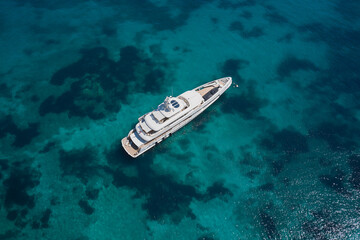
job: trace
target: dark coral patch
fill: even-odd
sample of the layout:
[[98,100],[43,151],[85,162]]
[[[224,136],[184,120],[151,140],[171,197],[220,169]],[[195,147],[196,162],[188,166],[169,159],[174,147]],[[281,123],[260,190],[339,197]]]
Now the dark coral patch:
[[229,28],[232,32],[233,31],[243,32],[245,28],[242,22],[238,21],[233,21],[235,22],[232,22]]
[[282,60],[282,61],[277,68],[277,74],[282,78],[291,76],[292,73],[302,70],[308,71],[309,70],[314,71],[318,71],[319,69],[315,64],[308,60],[304,59],[299,59],[293,56],[289,56]]
[[250,12],[245,10],[245,11],[242,12],[240,16],[246,19],[251,19],[252,17],[252,13]]
[[334,37],[329,34],[330,33],[328,28],[326,26],[319,22],[313,22],[311,23],[305,24],[298,27],[297,30],[300,32],[298,33],[306,34],[308,35],[308,39],[312,41],[318,42],[321,41],[332,41],[329,39],[333,38]]
[[43,212],[41,217],[40,220],[37,220],[33,221],[31,225],[32,229],[36,229],[47,228],[49,227],[49,222],[52,211],[48,208]]
[[84,212],[85,214],[89,215],[94,214],[92,213],[96,210],[87,202],[89,201],[84,200],[80,200],[78,203],[81,208]]
[[[48,97],[40,106],[39,110],[39,114],[42,116],[48,113],[59,113],[68,111],[68,117],[75,116],[83,117],[87,116],[95,120],[103,118],[106,111],[106,103],[110,104],[105,97],[100,100],[103,94],[103,90],[100,89],[98,85],[91,83],[97,81],[90,76],[86,76],[79,81],[72,84],[71,86],[71,90],[64,93],[57,98],[53,96]],[[91,82],[89,89],[87,86],[87,82]],[[119,110],[119,108],[117,107],[113,110]],[[112,106],[117,106],[116,103]]]
[[20,215],[21,217],[25,217],[28,213],[28,209],[26,208],[25,208],[20,211]]
[[[161,91],[163,87],[162,85],[165,80],[165,74],[160,68],[163,66],[159,66],[153,62],[150,58],[146,58],[144,54],[138,49],[132,46],[128,46],[121,49],[120,58],[118,64],[117,62],[119,79],[121,79],[124,83],[128,84],[135,80],[139,82],[135,89],[131,89],[131,91],[146,92],[157,92]],[[137,69],[143,69],[140,73]]]
[[7,217],[8,220],[13,221],[17,218],[18,214],[18,211],[16,210],[12,210],[8,212]]
[[38,221],[34,221],[31,225],[32,229],[39,229],[41,226],[39,222]]
[[8,169],[9,167],[8,160],[6,159],[0,159],[0,167],[2,171],[4,171]]
[[213,24],[217,24],[218,22],[218,18],[214,17],[213,17],[210,19]]
[[[106,113],[120,111],[120,102],[125,101],[129,92],[154,92],[162,90],[165,77],[162,67],[159,63],[154,63],[151,58],[146,58],[144,54],[136,48],[132,46],[128,46],[120,49],[120,60],[116,62],[109,58],[107,50],[101,47],[97,48],[82,50],[82,56],[80,60],[61,69],[54,74],[50,82],[55,85],[61,85],[66,81],[72,81],[70,90],[63,93],[59,96],[50,96],[41,103],[38,113],[42,116],[49,113],[55,113],[68,112],[69,116],[89,117],[96,120],[105,117]],[[135,81],[138,83],[135,88],[132,83]]]
[[181,146],[181,148],[186,150],[187,149],[188,149],[191,142],[190,141],[188,138],[183,138],[178,141],[180,146]]
[[92,149],[88,148],[83,149],[70,151],[68,152],[61,150],[59,159],[61,168],[64,176],[74,176],[78,178],[85,183],[92,177],[98,175],[101,169],[96,162],[96,153]]
[[[305,36],[309,41],[320,42],[325,42],[330,50],[327,55],[329,63],[329,68],[322,71],[322,76],[315,81],[313,83],[310,89],[313,93],[327,95],[329,94],[329,88],[333,90],[333,94],[339,95],[339,92],[351,93],[352,94],[359,92],[360,88],[360,81],[358,81],[358,77],[360,74],[360,68],[357,60],[360,56],[360,31],[357,29],[351,29],[351,30],[339,27],[332,27],[320,22],[313,22],[298,27],[299,33]],[[349,47],[353,50],[348,51]]]
[[14,225],[20,228],[24,228],[28,224],[26,217],[30,209],[34,208],[35,204],[35,196],[29,193],[34,188],[39,184],[39,180],[40,176],[38,172],[31,169],[31,168],[24,166],[22,161],[17,161],[10,166],[5,162],[0,162],[1,169],[5,170],[10,168],[10,173],[8,178],[3,181],[4,190],[3,199],[3,205],[7,211],[7,219],[14,222]]
[[88,199],[92,200],[96,200],[98,198],[100,190],[98,189],[87,189],[85,193],[88,198]]
[[289,21],[286,18],[277,13],[273,12],[267,12],[264,16],[269,22],[274,23],[281,24],[286,23]]
[[346,187],[345,189],[344,183],[346,175],[345,174],[342,170],[338,168],[334,168],[331,174],[327,174],[321,175],[319,177],[320,182],[322,183],[326,186],[332,189],[341,194],[346,194],[347,192]]
[[[118,93],[122,96],[121,91],[118,87],[116,76],[117,74],[116,63],[108,58],[107,50],[104,48],[93,48],[95,49],[82,50],[82,57],[79,61],[61,69],[54,74],[50,82],[56,85],[62,85],[66,79],[80,79],[71,84],[71,89],[58,97],[50,96],[40,105],[39,114],[43,116],[48,113],[58,113],[68,111],[70,116],[88,116],[93,119],[98,119],[104,117],[103,112],[116,106],[114,110],[119,110],[119,106],[114,102],[110,105],[112,95]],[[108,90],[107,94],[104,93]]]
[[[222,105],[222,111],[226,113],[231,113],[235,112],[240,114],[240,115],[246,119],[251,119],[255,117],[258,113],[259,109],[264,105],[262,101],[262,100],[250,95],[245,93],[245,94],[230,97],[226,98],[224,105]],[[254,100],[256,101],[251,101]]]
[[237,1],[225,0],[221,0],[219,3],[219,8],[228,9],[234,9],[239,8],[248,7],[256,5],[256,1],[254,0],[245,0]]
[[[120,73],[121,78],[124,78],[129,81],[130,80],[135,79],[135,68],[137,63],[142,61],[139,54],[139,50],[136,48],[132,46],[128,46],[121,49],[120,54],[121,57],[117,65],[117,69],[119,75]],[[150,60],[145,60],[148,61]]]
[[351,123],[357,121],[357,119],[356,115],[353,110],[357,109],[355,108],[360,108],[360,103],[357,103],[355,99],[357,98],[356,93],[353,95],[349,97],[354,100],[354,104],[345,104],[345,106],[339,104],[335,102],[329,104],[329,111],[332,111],[328,114],[334,115],[332,116],[336,115],[344,119],[348,125],[348,127],[353,134],[354,135],[359,135],[360,133],[360,129],[357,124],[352,125]]
[[169,156],[173,157],[174,159],[186,161],[190,161],[191,159],[191,158],[195,157],[195,154],[191,152],[187,152],[185,151],[182,153],[177,153],[173,152],[169,153]]
[[114,179],[113,184],[118,187],[125,186],[137,189],[141,195],[148,195],[147,200],[143,205],[143,207],[147,212],[150,219],[158,220],[165,215],[171,215],[175,212],[176,219],[172,219],[175,221],[179,221],[184,216],[194,217],[189,205],[193,198],[199,198],[201,194],[198,194],[193,186],[176,183],[171,177],[172,176],[157,175],[149,168],[147,173],[142,172],[142,168],[138,168],[142,177],[140,179],[136,177],[129,177],[125,175],[120,171],[116,171],[114,174]]
[[13,121],[13,120],[12,116],[8,115],[7,116],[0,120],[0,138],[1,138],[5,137],[7,133],[11,133],[13,134],[17,132],[18,131],[18,127],[16,125]]
[[61,43],[59,40],[55,39],[47,39],[43,42],[47,45],[57,45]]
[[159,70],[154,70],[145,75],[145,80],[144,78],[145,85],[143,86],[145,91],[145,88],[147,92],[154,92],[158,91],[158,87],[160,86],[164,79],[165,75],[163,71]]
[[42,216],[40,220],[41,224],[41,225],[43,228],[47,228],[49,227],[48,223],[52,212],[51,209],[47,208],[49,209],[47,209],[44,211]]
[[111,21],[104,21],[101,26],[101,29],[102,33],[109,37],[112,37],[116,35],[117,31],[116,27],[115,27]]
[[265,184],[264,184],[258,187],[259,190],[266,191],[270,191],[274,190],[274,184],[272,183],[267,183]]
[[318,159],[320,165],[324,167],[328,167],[332,165],[332,160],[328,158],[322,157],[320,159],[319,157],[319,161]]
[[289,154],[297,154],[307,152],[309,151],[308,142],[306,137],[300,133],[292,129],[283,129],[283,130],[272,132],[267,136],[263,137],[260,142],[261,146],[270,151],[274,151],[281,152]]
[[[151,218],[155,219],[159,219],[165,214],[177,212],[182,212],[192,218],[195,218],[192,212],[188,206],[192,200],[192,198],[197,196],[196,190],[192,186],[180,184],[173,182],[166,184],[159,182],[153,182],[154,187],[152,185],[151,190],[150,196],[147,200],[143,207],[148,213]],[[168,177],[163,178],[161,177],[156,180],[164,181],[168,180]]]
[[[160,4],[160,7],[158,3],[151,1],[144,1],[140,0],[128,1],[109,0],[101,3],[104,7],[112,8],[115,12],[106,17],[107,20],[100,23],[100,29],[105,35],[112,36],[116,33],[115,29],[108,26],[117,22],[129,21],[140,22],[151,25],[156,31],[167,30],[175,30],[186,23],[192,12],[198,9],[202,6],[210,1],[201,0],[188,2],[178,1],[170,1],[165,4]],[[74,4],[67,1],[62,1],[50,4],[47,1],[41,0],[34,1],[30,0],[22,0],[15,3],[19,5],[29,5],[35,8],[55,10],[62,9],[73,8]],[[51,31],[51,28],[48,29],[43,27],[40,31]],[[251,2],[254,0],[247,0],[244,2]],[[68,34],[76,30],[71,29]],[[71,17],[76,17],[76,15],[68,15]],[[140,8],[144,11],[139,11]],[[175,9],[176,14],[173,13]]]
[[62,108],[57,104],[55,104],[55,100],[56,100],[54,96],[49,96],[42,102],[39,108],[39,112],[40,116],[44,116],[46,114],[51,112],[55,113],[59,113],[63,111],[65,111],[65,109],[63,106]]
[[35,197],[27,192],[39,184],[38,175],[39,174],[28,168],[22,169],[14,168],[8,178],[4,180],[3,184],[6,190],[4,203],[5,207],[9,209],[13,206],[25,206],[32,209],[35,205]]
[[267,239],[279,239],[280,236],[275,223],[274,218],[263,210],[262,209],[259,213],[260,223],[263,228],[264,232],[264,237]]
[[340,0],[335,2],[335,9],[340,13],[342,17],[350,21],[358,20],[360,18],[359,14],[360,10],[360,6],[359,1],[355,0]]
[[[323,77],[318,79],[314,84],[314,88],[319,90],[323,90],[325,85],[331,88],[336,92],[342,91],[348,93],[358,92],[360,89],[360,82],[357,77],[360,75],[360,70],[357,59],[360,57],[360,29],[352,30],[336,27],[329,28],[328,26],[318,22],[314,22],[298,27],[298,29],[301,34],[305,34],[310,41],[319,42],[325,42],[331,50],[328,54],[330,64]],[[353,51],[347,51],[350,47]],[[321,89],[317,86],[321,86]]]
[[246,175],[247,177],[253,180],[254,179],[256,178],[254,177],[260,174],[260,172],[256,170],[252,170],[246,173]]
[[274,7],[269,6],[265,9],[267,9],[266,13],[264,14],[264,18],[270,22],[270,23],[281,24],[288,23],[288,19],[278,13]]
[[221,182],[216,182],[207,188],[206,192],[203,197],[203,201],[208,201],[210,200],[218,197],[223,198],[227,196],[233,196],[233,193],[227,188],[223,186],[225,185]]
[[54,142],[48,142],[44,147],[43,149],[38,152],[41,153],[46,153],[48,152],[56,146],[56,143]]
[[198,240],[215,240],[218,238],[215,238],[215,234],[213,233],[206,233],[208,234],[201,235],[201,236],[196,239]]
[[[276,157],[272,156],[263,158],[268,162],[271,173],[275,176],[279,175],[286,165],[288,163],[293,159],[295,155],[308,152],[309,151],[308,138],[300,133],[290,128],[288,129],[284,129],[279,131],[271,130],[260,137],[259,142],[259,146],[268,151],[272,154],[276,154]],[[264,188],[268,187],[271,188],[271,185],[265,185]]]
[[16,147],[23,147],[31,143],[31,142],[35,137],[39,135],[39,130],[38,132],[39,124],[40,123],[30,123],[28,127],[25,129],[17,129],[19,130],[15,133],[14,133],[16,137],[14,143],[12,144]]
[[265,34],[262,28],[257,26],[254,27],[250,29],[246,29],[242,23],[238,21],[234,21],[236,22],[232,22],[229,27],[229,30],[237,32],[244,38],[257,38],[262,36]]
[[316,128],[309,130],[310,135],[323,140],[327,142],[330,148],[335,151],[338,150],[354,150],[357,145],[355,137],[359,131],[355,127],[351,127],[347,124],[331,122],[327,121],[319,124]]
[[32,95],[30,99],[31,101],[36,103],[37,102],[40,100],[38,96],[36,95]]
[[[1,83],[0,86],[0,96],[8,98],[11,98],[12,96],[11,90],[5,83]],[[2,76],[1,74],[0,76]]]
[[257,38],[262,36],[265,35],[265,34],[262,28],[257,26],[254,27],[249,30],[243,31],[241,35],[244,38]]
[[[163,6],[159,6],[150,1],[144,1],[138,0],[126,2],[124,6],[124,2],[112,1],[112,4],[119,4],[120,2],[122,9],[125,5],[126,8],[121,12],[126,14],[126,19],[133,19],[138,21],[142,21],[148,24],[150,23],[157,30],[174,30],[186,23],[192,12],[198,9],[205,4],[206,4],[210,1],[203,1],[205,0],[187,2],[179,1],[172,1],[168,2]],[[139,12],[139,9],[146,9],[146,11]],[[172,11],[176,8],[177,15]]]
[[293,34],[291,33],[289,33],[285,35],[284,36],[279,38],[277,41],[281,43],[282,42],[290,43],[291,42],[293,38]]
[[0,234],[0,239],[4,239],[5,240],[10,239],[8,240],[13,239],[18,239],[16,238],[20,235],[20,231],[8,230],[9,231],[4,232],[6,233]]
[[[221,184],[216,184],[208,189],[206,193],[202,194],[197,192],[196,188],[191,185],[176,182],[171,175],[157,174],[152,168],[154,153],[150,152],[143,156],[141,161],[134,161],[127,154],[119,150],[117,145],[108,153],[107,157],[109,164],[117,168],[116,170],[109,169],[107,170],[113,174],[113,184],[118,187],[129,187],[137,190],[135,197],[146,197],[146,202],[141,206],[147,211],[149,219],[158,220],[167,215],[175,222],[179,222],[182,218],[186,216],[191,218],[195,218],[189,206],[193,199],[197,199],[201,201],[205,200],[210,200],[214,197],[233,194]],[[138,173],[139,177],[128,176],[123,172],[122,168],[131,166],[136,168]]]
[[[360,83],[359,79],[360,73],[360,69],[358,60],[360,57],[360,30],[350,31],[343,32],[343,28],[342,30],[336,29],[331,33],[333,36],[333,41],[329,43],[332,50],[329,55],[330,59],[330,65],[327,74],[327,82],[325,82],[326,85],[330,85],[336,92],[342,91],[348,93],[356,94],[356,93],[360,92]],[[349,47],[353,50],[348,51]]]
[[239,83],[243,82],[243,80],[239,74],[239,71],[249,65],[249,62],[245,60],[239,59],[228,59],[224,64],[222,68],[222,73],[223,71],[224,76],[231,76],[233,79],[233,81]]
[[241,95],[237,95],[229,97],[225,97],[224,101],[223,99],[222,111],[226,113],[236,113],[240,114],[243,118],[248,119],[252,119],[257,117],[259,113],[259,110],[267,104],[266,100],[261,98],[256,94],[254,85],[250,84],[244,91]]
[[106,49],[102,47],[98,47],[96,48],[83,50],[81,51],[82,57],[80,60],[61,69],[54,73],[52,77],[50,82],[55,85],[62,85],[67,78],[78,78],[82,77],[86,73],[90,74],[99,73],[99,66],[105,67],[106,66],[111,67],[108,65],[115,64],[110,60],[108,58],[108,54]]
[[23,147],[29,144],[33,139],[39,135],[39,130],[38,132],[39,124],[40,123],[29,123],[27,128],[23,129],[20,128],[15,124],[11,115],[7,115],[6,117],[0,120],[0,138],[4,138],[7,134],[11,134],[15,136],[15,140],[12,145],[16,147]]
[[44,100],[41,104],[39,108],[39,112],[40,116],[44,116],[48,113],[60,113],[69,110],[70,115],[81,115],[74,104],[73,103],[74,99],[74,95],[69,92],[65,92],[65,93],[60,96],[61,97],[55,98],[54,96],[50,96]]
[[280,160],[273,160],[270,162],[271,172],[272,172],[274,176],[276,176],[284,169],[285,165],[285,163],[289,160],[285,158],[286,159],[281,158]]
[[348,163],[352,172],[351,175],[350,181],[352,185],[356,190],[360,190],[360,155],[351,155],[348,159]]
[[27,5],[29,5],[35,8],[45,9],[52,10],[57,9],[70,8],[74,7],[73,3],[67,2],[68,1],[63,1],[51,4],[45,0],[39,0],[35,1],[29,0],[20,0],[22,1],[17,1],[16,4],[20,6]]

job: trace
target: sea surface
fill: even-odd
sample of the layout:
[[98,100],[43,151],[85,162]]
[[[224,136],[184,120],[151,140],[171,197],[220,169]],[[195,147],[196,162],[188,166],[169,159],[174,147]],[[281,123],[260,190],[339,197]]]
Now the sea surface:
[[[117,0],[52,0],[0,0],[0,239],[102,240],[123,239],[189,240],[276,239],[360,239],[360,2],[356,0]],[[160,144],[137,159],[129,158],[122,148],[120,141],[136,124],[138,117],[154,109],[170,94],[176,96],[203,83],[230,75],[237,87],[230,87],[219,100],[193,121]]]

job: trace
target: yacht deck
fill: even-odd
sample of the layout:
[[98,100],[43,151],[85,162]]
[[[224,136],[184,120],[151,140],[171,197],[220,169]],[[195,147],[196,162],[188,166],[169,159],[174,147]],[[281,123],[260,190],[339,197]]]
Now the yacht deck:
[[139,150],[137,150],[130,144],[128,144],[128,140],[129,141],[127,138],[129,137],[126,137],[122,139],[122,144],[125,149],[129,154],[130,155],[134,157],[137,155],[138,151]]
[[210,91],[214,88],[216,87],[214,86],[210,86],[206,87],[202,89],[197,91],[202,97],[204,96]]

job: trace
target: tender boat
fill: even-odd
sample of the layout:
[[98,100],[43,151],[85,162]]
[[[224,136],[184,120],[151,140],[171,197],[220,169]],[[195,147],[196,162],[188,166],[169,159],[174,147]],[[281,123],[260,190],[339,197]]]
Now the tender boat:
[[225,77],[204,84],[192,90],[187,91],[176,97],[168,97],[154,110],[138,118],[138,122],[133,130],[131,130],[127,136],[122,139],[122,145],[125,150],[131,157],[136,158],[159,143],[184,126],[200,114],[220,97],[232,84],[232,77]]

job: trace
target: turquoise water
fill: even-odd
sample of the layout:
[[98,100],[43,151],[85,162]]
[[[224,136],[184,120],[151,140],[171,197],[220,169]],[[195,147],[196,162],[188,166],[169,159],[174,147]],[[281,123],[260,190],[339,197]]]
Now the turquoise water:
[[[50,1],[2,0],[0,4],[0,107],[0,239],[69,239],[73,240],[116,239],[360,239],[360,126],[360,2],[352,0],[311,1],[307,0],[177,1],[154,0],[144,1]],[[169,94],[178,95],[203,83],[230,75],[239,88],[232,87],[213,105],[192,122],[155,148],[136,159],[130,159],[121,147],[120,141],[135,124],[139,116],[154,109]]]

